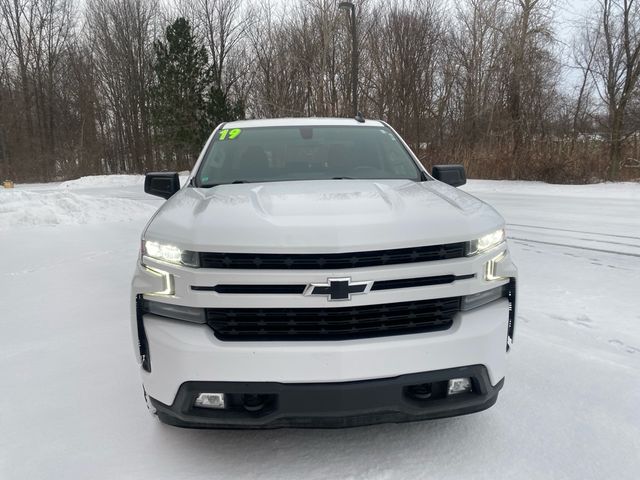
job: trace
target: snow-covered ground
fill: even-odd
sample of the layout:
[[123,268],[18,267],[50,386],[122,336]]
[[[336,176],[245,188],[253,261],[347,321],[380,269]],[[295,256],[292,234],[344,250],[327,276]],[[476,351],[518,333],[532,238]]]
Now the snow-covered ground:
[[162,425],[147,414],[132,353],[128,319],[129,283],[144,223],[162,201],[142,194],[142,177],[87,178],[60,184],[20,185],[14,190],[0,190],[0,479],[289,478],[410,479],[430,478],[637,479],[640,471],[640,184],[557,186],[528,182],[471,181],[464,189],[493,204],[506,217],[511,248],[520,269],[519,320],[506,383],[497,404],[488,411],[464,417],[411,424],[386,425],[343,430],[209,431],[184,430]]

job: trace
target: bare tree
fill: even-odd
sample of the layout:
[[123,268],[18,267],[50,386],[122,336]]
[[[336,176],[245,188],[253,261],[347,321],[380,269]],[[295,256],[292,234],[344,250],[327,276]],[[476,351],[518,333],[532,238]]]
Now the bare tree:
[[552,4],[552,0],[517,0],[512,24],[509,35],[506,40],[510,55],[510,77],[508,87],[508,99],[512,136],[512,155],[511,178],[518,177],[519,161],[523,141],[527,133],[527,123],[528,117],[523,111],[527,93],[525,89],[529,88],[529,98],[534,99],[531,93],[538,89],[542,82],[546,80],[547,68],[541,73],[539,68],[544,67],[546,58],[545,43],[551,41],[550,19]]
[[58,137],[55,125],[59,105],[57,95],[66,72],[63,71],[63,61],[68,52],[73,26],[73,17],[70,2],[66,0],[42,0],[34,3],[34,17],[35,23],[32,74],[34,78],[33,86],[37,129],[40,133],[39,154],[44,161],[45,177],[50,178],[57,169],[57,163],[59,159],[57,148]]
[[75,109],[78,127],[72,142],[79,174],[103,173],[108,171],[104,147],[108,136],[105,131],[104,109],[98,97],[98,80],[95,63],[89,47],[79,42],[75,42],[70,49],[69,56],[68,87],[74,94],[70,100]]
[[338,24],[338,12],[331,0],[310,0],[286,11],[265,2],[260,7],[260,20],[253,27],[251,33],[251,43],[256,69],[253,82],[252,111],[260,115],[278,116],[289,115],[340,115],[337,84],[342,71],[336,63],[336,48],[335,37]]
[[88,4],[88,21],[90,41],[94,47],[93,52],[101,93],[106,102],[108,127],[111,132],[112,156],[117,160],[116,167],[117,171],[134,171],[141,172],[153,163],[148,93],[152,76],[151,69],[152,43],[157,6],[154,0],[90,0]]
[[35,28],[35,15],[36,3],[26,0],[0,0],[0,17],[2,18],[4,42],[11,56],[15,59],[20,83],[20,95],[22,102],[23,117],[22,121],[24,134],[23,139],[27,156],[35,155],[34,142],[34,125],[33,120],[31,87],[30,83],[29,68],[34,52],[35,42],[33,35]]
[[370,54],[374,67],[374,85],[370,94],[376,107],[375,114],[392,122],[409,140],[416,147],[425,142],[431,127],[441,120],[435,118],[433,106],[437,103],[435,85],[438,72],[438,58],[443,49],[443,35],[442,16],[436,2],[425,0],[413,2],[411,9],[406,1],[393,2],[376,10],[374,33],[368,37]]
[[[593,115],[590,111],[592,88],[591,80],[593,67],[596,58],[599,30],[593,31],[589,29],[587,24],[583,30],[579,40],[573,47],[573,56],[576,67],[581,71],[580,82],[577,89],[577,97],[575,101],[575,106],[573,110],[571,126],[571,143],[570,152],[573,153],[579,133],[586,131],[585,124],[589,116]],[[594,39],[592,35],[596,36]]]
[[626,110],[636,89],[640,72],[640,8],[635,0],[623,0],[619,2],[611,0],[600,0],[598,16],[594,17],[590,25],[589,48],[595,52],[595,59],[590,70],[598,92],[607,109],[608,116],[607,125],[610,143],[609,158],[609,179],[617,179],[623,154],[623,144],[628,133],[625,129]]
[[462,116],[461,141],[472,146],[493,130],[495,108],[500,100],[497,96],[500,90],[495,88],[498,81],[501,58],[504,50],[504,43],[502,33],[506,30],[504,1],[499,0],[469,0],[468,2],[457,4],[457,12],[458,24],[452,35],[451,44],[453,59],[460,67],[460,73],[457,77],[459,99],[462,103],[460,115]]
[[13,144],[3,148],[12,150],[13,166],[19,165],[22,170],[48,179],[56,175],[60,166],[60,161],[65,155],[64,148],[59,148],[65,139],[56,125],[66,112],[66,105],[60,101],[63,94],[60,88],[65,78],[64,64],[73,29],[73,16],[70,0],[1,0],[0,40],[4,51],[4,71],[7,78],[15,77],[16,82],[7,82],[14,87],[16,96],[12,102],[13,111],[11,133]]
[[256,7],[244,0],[200,0],[188,1],[180,0],[177,7],[179,14],[189,19],[196,33],[203,41],[207,49],[211,62],[213,77],[217,87],[226,95],[233,95],[241,97],[246,96],[246,77],[251,69],[246,66],[246,52],[248,34],[254,23]]
[[11,162],[11,158],[9,155],[7,143],[8,125],[11,120],[11,116],[7,112],[9,111],[11,87],[11,80],[9,68],[9,54],[4,31],[5,27],[3,22],[0,22],[0,178],[5,178],[13,175]]

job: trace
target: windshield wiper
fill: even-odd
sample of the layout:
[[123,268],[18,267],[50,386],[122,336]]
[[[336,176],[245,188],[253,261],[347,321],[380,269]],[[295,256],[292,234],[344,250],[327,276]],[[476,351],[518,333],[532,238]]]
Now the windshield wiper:
[[244,180],[236,180],[231,182],[226,182],[211,184],[202,184],[201,183],[200,188],[210,188],[222,185],[237,184],[252,183]]
[[330,179],[335,180],[352,180],[357,178],[346,176],[339,176],[337,177],[333,177]]

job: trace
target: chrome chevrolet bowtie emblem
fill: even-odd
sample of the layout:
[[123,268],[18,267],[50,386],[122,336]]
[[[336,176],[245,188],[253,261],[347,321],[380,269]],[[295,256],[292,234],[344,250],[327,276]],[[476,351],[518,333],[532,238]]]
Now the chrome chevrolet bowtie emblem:
[[325,283],[313,283],[308,285],[303,294],[307,296],[316,295],[321,295],[328,296],[328,300],[350,300],[352,294],[361,294],[369,292],[373,283],[372,281],[358,282],[352,282],[350,278],[331,278]]

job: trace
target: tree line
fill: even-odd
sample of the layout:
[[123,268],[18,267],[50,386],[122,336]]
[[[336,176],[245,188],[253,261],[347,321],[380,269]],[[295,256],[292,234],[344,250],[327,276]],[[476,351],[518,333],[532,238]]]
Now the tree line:
[[[352,116],[350,22],[335,0],[257,1],[237,0],[0,0],[0,177],[23,181],[48,181],[90,174],[139,173],[156,169],[189,169],[210,132],[218,123],[235,119],[292,116]],[[359,62],[358,104],[365,117],[384,119],[400,132],[425,164],[464,163],[470,176],[483,178],[535,179],[559,182],[583,182],[640,178],[640,92],[640,9],[636,0],[590,0],[591,7],[583,21],[569,26],[558,17],[559,0],[356,0]]]

